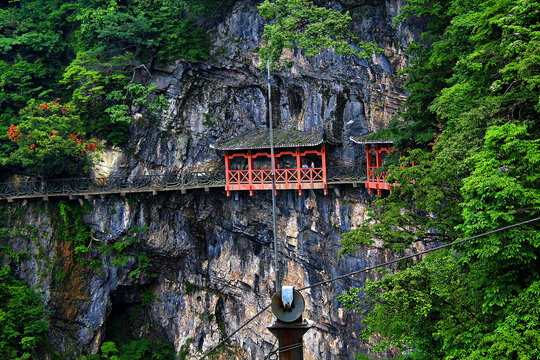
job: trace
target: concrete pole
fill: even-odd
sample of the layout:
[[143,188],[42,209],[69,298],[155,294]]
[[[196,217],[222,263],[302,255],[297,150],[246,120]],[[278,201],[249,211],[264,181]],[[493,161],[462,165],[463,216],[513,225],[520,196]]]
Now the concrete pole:
[[275,169],[274,146],[273,132],[272,113],[271,94],[270,71],[270,62],[268,59],[267,64],[268,86],[269,117],[270,140],[271,160],[272,193],[273,219],[274,254],[275,266],[275,290],[276,292],[280,290],[279,268],[278,255],[277,229],[276,210],[276,193]]

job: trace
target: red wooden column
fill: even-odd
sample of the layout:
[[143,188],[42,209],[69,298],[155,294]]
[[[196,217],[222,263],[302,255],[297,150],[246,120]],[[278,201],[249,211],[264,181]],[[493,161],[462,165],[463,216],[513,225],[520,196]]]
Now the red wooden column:
[[383,160],[382,157],[382,151],[386,148],[381,147],[381,144],[377,144],[376,147],[376,164],[377,168],[380,168],[382,165]]
[[230,189],[230,159],[228,153],[228,151],[225,151],[225,166],[226,184],[225,188],[228,198],[231,194]]
[[372,194],[372,190],[369,186],[369,183],[371,179],[371,166],[372,158],[371,149],[371,145],[367,144],[365,146],[366,155],[366,159],[367,173],[366,171],[367,178],[367,182],[366,187],[368,187],[368,193],[371,194]]
[[248,162],[248,170],[249,188],[250,196],[253,196],[253,161],[251,149],[249,151],[248,149],[248,154],[247,158]]
[[322,164],[323,178],[324,194],[327,195],[327,178],[326,159],[326,151],[325,144],[323,144],[321,145],[321,149],[322,155],[321,153]]
[[[376,147],[376,163],[377,169],[380,169],[382,166],[383,161],[382,157],[382,153],[383,149],[382,149],[380,144],[377,144]],[[380,187],[382,185],[379,180],[377,183],[377,195],[381,196],[382,194]],[[385,179],[384,175],[380,175],[384,183]]]
[[300,197],[302,194],[302,184],[301,186],[302,175],[301,170],[302,172],[302,167],[300,153],[299,147],[296,148],[297,169],[297,180],[298,186],[297,186],[299,193]]

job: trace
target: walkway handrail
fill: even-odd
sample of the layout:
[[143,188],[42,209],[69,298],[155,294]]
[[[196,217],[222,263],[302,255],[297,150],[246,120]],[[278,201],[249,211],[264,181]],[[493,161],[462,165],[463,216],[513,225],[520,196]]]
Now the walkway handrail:
[[[130,191],[136,190],[145,191],[185,188],[201,188],[214,185],[225,185],[225,176],[223,168],[218,170],[189,172],[174,172],[158,175],[142,175],[126,177],[113,176],[109,177],[56,179],[46,180],[35,180],[0,183],[0,199],[15,197],[80,194],[89,193],[104,193]],[[342,167],[327,167],[328,183],[337,182],[361,182],[366,180],[366,167],[340,166]]]
[[353,183],[358,182],[362,182],[366,181],[367,175],[366,166],[365,165],[361,166],[345,166],[331,167],[327,167],[327,183],[338,182],[349,182]]
[[184,173],[169,173],[157,175],[140,175],[132,177],[122,177],[116,176],[92,178],[78,178],[22,181],[16,182],[8,182],[0,183],[0,198],[6,198],[19,196],[71,194],[108,192],[120,192],[130,190],[143,190],[148,189],[155,190],[175,188],[194,187],[202,187],[210,185],[225,185],[224,171],[220,170],[204,171]]

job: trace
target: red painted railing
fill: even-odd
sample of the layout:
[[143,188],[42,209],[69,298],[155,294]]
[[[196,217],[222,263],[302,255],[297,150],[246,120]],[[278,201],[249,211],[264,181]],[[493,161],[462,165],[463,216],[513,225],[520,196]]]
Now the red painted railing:
[[380,167],[376,166],[371,166],[367,165],[367,178],[366,185],[371,195],[372,189],[376,189],[378,195],[381,195],[381,190],[391,190],[392,185],[386,182],[386,178],[388,174],[387,171],[380,171]]
[[[326,189],[326,180],[323,168],[290,168],[288,169],[276,169],[275,180],[276,178],[276,189],[297,189],[300,191],[303,189]],[[272,182],[271,169],[253,169],[250,174],[250,170],[229,170],[228,173],[226,187],[228,191],[233,190],[272,190]]]
[[271,169],[255,169],[257,170],[252,170],[253,176],[253,183],[260,184],[267,183],[271,183],[272,181],[271,173]]
[[301,169],[301,182],[309,182],[311,183],[316,182],[320,182],[324,181],[323,169],[321,168],[305,168]]
[[378,171],[376,170],[380,168],[376,166],[367,166],[367,181],[370,182],[377,182],[382,183],[386,182],[387,171]]
[[229,181],[230,183],[239,184],[249,184],[249,170],[229,170]]
[[[301,183],[323,182],[324,180],[322,168],[300,168]],[[284,184],[289,183],[298,183],[298,169],[294,168],[295,169],[276,169],[276,183]],[[238,185],[249,184],[249,170],[229,170],[229,185]],[[264,184],[266,183],[271,184],[272,180],[271,173],[271,169],[256,169],[252,171],[252,184]]]

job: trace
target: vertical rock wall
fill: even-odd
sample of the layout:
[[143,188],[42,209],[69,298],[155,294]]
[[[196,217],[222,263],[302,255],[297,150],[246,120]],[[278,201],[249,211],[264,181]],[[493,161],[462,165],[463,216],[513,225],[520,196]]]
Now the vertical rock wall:
[[[122,170],[134,173],[157,173],[174,169],[181,170],[206,163],[210,166],[219,166],[222,154],[208,148],[217,141],[227,139],[254,129],[268,127],[268,104],[265,72],[259,68],[257,49],[264,44],[262,38],[264,23],[252,1],[243,1],[236,4],[222,23],[210,31],[214,47],[210,61],[199,63],[179,62],[165,67],[154,67],[150,78],[146,72],[140,74],[140,81],[154,82],[168,98],[170,106],[160,120],[141,120],[134,122],[131,145],[125,150],[129,155]],[[320,131],[330,141],[339,144],[331,156],[332,165],[357,164],[362,160],[359,147],[349,140],[350,136],[364,135],[384,126],[393,116],[404,99],[403,79],[396,76],[407,62],[404,52],[407,44],[419,33],[419,26],[392,26],[392,22],[405,0],[354,2],[348,5],[333,5],[350,13],[354,20],[354,31],[361,40],[376,41],[385,52],[373,56],[372,61],[362,60],[355,57],[336,57],[332,51],[327,51],[314,58],[307,58],[299,51],[287,51],[283,56],[284,70],[272,72],[272,98],[273,120],[276,127]]]

